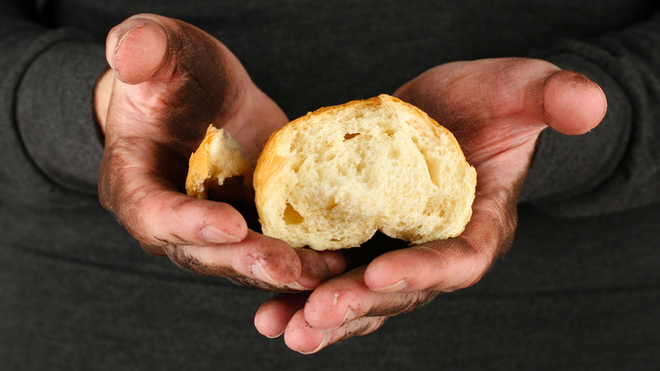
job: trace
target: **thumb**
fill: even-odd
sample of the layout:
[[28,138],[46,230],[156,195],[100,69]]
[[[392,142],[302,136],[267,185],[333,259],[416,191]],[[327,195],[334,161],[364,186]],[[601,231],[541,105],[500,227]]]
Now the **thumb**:
[[607,110],[607,101],[603,90],[595,83],[582,74],[567,70],[562,70],[552,74],[544,81],[542,89],[542,120],[556,131],[568,135],[577,135],[586,133],[596,127],[603,119]]
[[131,17],[112,29],[108,35],[106,42],[106,57],[117,78],[126,84],[138,84],[144,82],[158,74],[164,72],[162,68],[168,64],[168,50],[172,50],[167,42],[175,42],[166,30],[171,28],[167,23],[172,21],[166,18],[149,14],[142,14]]

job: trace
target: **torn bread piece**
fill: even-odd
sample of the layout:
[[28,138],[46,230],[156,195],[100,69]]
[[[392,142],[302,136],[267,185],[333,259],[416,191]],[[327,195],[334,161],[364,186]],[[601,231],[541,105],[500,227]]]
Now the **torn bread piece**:
[[186,181],[186,193],[190,196],[198,198],[218,200],[239,199],[245,197],[245,193],[252,195],[252,184],[253,169],[249,162],[243,155],[241,144],[226,131],[210,125],[202,142],[196,151],[190,156],[188,173]]

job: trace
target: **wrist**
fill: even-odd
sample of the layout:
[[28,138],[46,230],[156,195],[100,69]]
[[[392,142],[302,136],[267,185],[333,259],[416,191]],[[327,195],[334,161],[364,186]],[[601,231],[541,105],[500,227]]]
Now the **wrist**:
[[101,133],[105,133],[105,125],[112,89],[114,74],[112,69],[108,69],[98,78],[94,93],[94,107],[98,125]]

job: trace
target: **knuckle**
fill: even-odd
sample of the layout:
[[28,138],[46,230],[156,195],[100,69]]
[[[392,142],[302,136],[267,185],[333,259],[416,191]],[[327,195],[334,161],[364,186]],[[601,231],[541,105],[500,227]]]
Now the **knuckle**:
[[354,337],[360,336],[364,336],[370,334],[374,332],[384,325],[388,318],[384,316],[378,317],[364,317],[357,319],[353,321],[347,326],[346,326],[344,331],[338,338],[333,341],[333,343],[342,341]]
[[393,297],[389,300],[387,300],[376,308],[371,309],[367,315],[368,317],[390,317],[411,312],[422,307],[430,302],[439,295],[440,291],[425,290],[407,293],[403,298],[399,297]]
[[481,224],[486,223],[491,227],[478,229],[477,238],[468,239],[473,250],[478,252],[482,249],[484,253],[492,255],[493,260],[504,255],[511,247],[517,226],[518,222],[516,203],[510,200],[517,200],[517,196],[513,195],[509,192],[501,191],[503,192],[495,192],[483,197],[479,201],[479,205],[474,212],[480,214]]
[[177,245],[166,241],[162,241],[162,248],[169,259],[179,268],[205,276],[218,276],[227,277],[238,276],[238,274],[233,268],[205,262],[194,254],[190,246],[181,245]]
[[[434,293],[449,293],[472,286],[478,282],[483,277],[490,267],[495,259],[492,252],[490,251],[491,247],[487,246],[490,242],[472,239],[469,235],[465,235],[452,241],[448,244],[442,244],[438,246],[424,246],[432,255],[430,260],[434,261],[433,277],[432,282],[429,288]],[[429,294],[429,298],[421,298],[417,300],[422,303],[431,299],[434,296]]]
[[256,289],[264,291],[287,294],[295,294],[300,292],[300,291],[277,286],[263,281],[250,278],[241,275],[237,272],[232,270],[231,274],[225,275],[229,280],[231,282],[239,286],[240,286],[252,289]]
[[490,268],[496,259],[496,241],[489,241],[480,243],[466,236],[458,245],[463,246],[462,249],[464,255],[463,260],[462,271],[456,275],[452,286],[450,286],[448,292],[452,292],[460,289],[464,289],[472,286],[479,282]]
[[164,248],[161,246],[153,245],[144,243],[140,243],[140,245],[143,251],[150,255],[155,256],[163,257],[167,255]]

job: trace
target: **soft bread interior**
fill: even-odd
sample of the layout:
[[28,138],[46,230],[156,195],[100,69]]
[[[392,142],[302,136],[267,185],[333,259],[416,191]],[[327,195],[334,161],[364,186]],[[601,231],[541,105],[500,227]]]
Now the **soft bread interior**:
[[256,204],[264,234],[284,240],[294,247],[308,246],[316,250],[337,249],[358,246],[372,237],[379,230],[391,237],[405,240],[415,244],[457,236],[463,231],[471,216],[476,184],[476,171],[467,162],[454,136],[419,109],[390,96],[382,95],[374,98],[321,109],[293,121],[271,136],[258,160],[254,175]]

